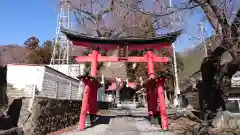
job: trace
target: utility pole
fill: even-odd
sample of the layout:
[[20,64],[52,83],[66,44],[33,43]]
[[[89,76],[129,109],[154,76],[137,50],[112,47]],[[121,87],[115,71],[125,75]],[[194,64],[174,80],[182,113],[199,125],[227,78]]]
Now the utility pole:
[[208,55],[208,53],[206,44],[204,40],[204,31],[205,31],[203,22],[202,19],[199,25],[200,31],[200,36],[202,42],[203,40],[204,53],[206,58]]
[[[173,61],[174,71],[174,75],[175,83],[174,83],[175,85],[174,89],[175,93],[174,104],[174,106],[179,106],[179,102],[178,97],[180,94],[179,80],[178,75],[177,63],[176,56],[176,50],[174,42],[172,45],[173,53]],[[169,0],[169,7],[171,11],[172,6],[172,2],[173,1]],[[181,16],[177,15],[178,18],[181,18],[179,17]],[[177,40],[176,41],[177,43]]]
[[173,60],[174,70],[174,74],[175,84],[174,82],[175,86],[174,90],[175,92],[174,105],[177,106],[179,105],[178,96],[179,95],[180,95],[179,81],[178,76],[177,64],[176,55],[175,45],[173,42],[172,46],[173,50]]

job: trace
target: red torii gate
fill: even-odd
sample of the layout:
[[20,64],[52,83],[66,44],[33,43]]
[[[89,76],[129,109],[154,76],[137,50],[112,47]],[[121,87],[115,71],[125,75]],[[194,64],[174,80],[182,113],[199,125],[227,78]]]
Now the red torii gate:
[[[159,105],[159,109],[161,118],[161,125],[163,130],[168,130],[168,121],[166,111],[166,107],[164,99],[164,84],[165,78],[157,77],[155,76],[154,67],[154,62],[168,62],[168,57],[159,57],[153,54],[152,49],[159,50],[163,47],[171,45],[181,33],[181,30],[164,35],[160,37],[144,39],[130,39],[126,38],[122,39],[119,38],[115,39],[110,39],[98,37],[90,37],[80,33],[76,33],[62,28],[62,31],[73,44],[73,45],[78,46],[86,47],[92,49],[92,53],[87,56],[77,56],[76,59],[77,62],[91,62],[91,76],[80,76],[79,79],[84,82],[85,86],[84,91],[82,103],[80,117],[80,130],[85,130],[85,125],[86,115],[96,115],[98,110],[97,103],[97,90],[100,85],[96,78],[97,72],[97,66],[98,62],[148,62],[148,72],[149,78],[143,85],[147,90],[148,115],[150,119],[157,112],[157,108]],[[106,56],[102,56],[99,53],[99,48],[106,50],[110,50],[119,49],[119,57]],[[134,56],[128,57],[128,50],[143,50],[147,49],[146,54],[142,57]],[[156,104],[158,100],[159,104]]]

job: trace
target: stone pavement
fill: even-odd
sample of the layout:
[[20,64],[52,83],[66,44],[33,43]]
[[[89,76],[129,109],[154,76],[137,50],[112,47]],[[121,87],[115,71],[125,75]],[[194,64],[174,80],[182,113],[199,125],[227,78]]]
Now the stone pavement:
[[[83,131],[79,131],[77,128],[70,132],[61,134],[62,135],[173,135],[175,134],[167,131],[162,131],[159,126],[160,125],[156,126],[150,124],[148,120],[146,118],[146,110],[145,110],[141,108],[136,108],[138,109],[130,110],[112,110],[112,114],[117,114],[114,116],[101,116],[106,119],[104,124],[104,122],[103,122],[95,126],[88,128],[87,129]],[[109,122],[105,122],[107,121],[107,118]]]

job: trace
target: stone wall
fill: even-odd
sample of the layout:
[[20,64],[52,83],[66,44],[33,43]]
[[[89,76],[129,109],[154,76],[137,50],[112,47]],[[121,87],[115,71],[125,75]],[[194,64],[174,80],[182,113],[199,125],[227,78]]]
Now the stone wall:
[[[48,133],[56,131],[60,129],[74,125],[78,123],[79,119],[80,109],[81,105],[81,101],[58,100],[51,99],[35,99],[33,103],[31,116],[27,119],[27,121],[23,123],[23,127],[24,133],[26,135],[44,135]],[[107,108],[108,104],[104,103],[99,103],[99,108]]]
[[19,117],[20,115],[23,102],[23,98],[17,98],[19,99],[14,99],[4,111],[0,116],[0,135],[21,135],[23,134],[22,129],[18,127]]
[[194,109],[199,110],[200,109],[199,104],[199,96],[197,91],[192,91],[190,92],[184,93],[185,97],[187,98],[188,102]]
[[51,132],[55,131],[59,129],[73,125],[77,123],[79,119],[80,108],[81,102],[79,101],[58,100],[50,99],[36,99],[33,103],[32,110],[32,114],[24,125],[23,128],[25,134],[28,135],[44,135]]

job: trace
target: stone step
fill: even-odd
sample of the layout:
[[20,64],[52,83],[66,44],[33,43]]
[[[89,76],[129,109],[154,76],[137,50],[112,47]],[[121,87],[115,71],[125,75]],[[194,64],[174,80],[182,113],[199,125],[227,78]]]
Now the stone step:
[[31,94],[25,93],[21,90],[17,90],[13,89],[15,90],[10,89],[12,90],[7,90],[7,96],[10,97],[24,97],[22,96],[27,97],[31,97]]
[[130,109],[135,109],[139,106],[137,104],[133,103],[129,104],[131,103],[125,103],[127,104],[121,103],[123,104],[117,104],[117,108],[121,108]]

